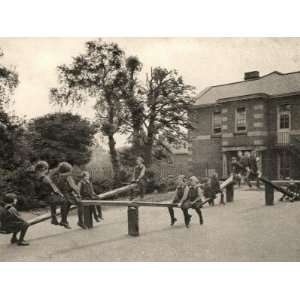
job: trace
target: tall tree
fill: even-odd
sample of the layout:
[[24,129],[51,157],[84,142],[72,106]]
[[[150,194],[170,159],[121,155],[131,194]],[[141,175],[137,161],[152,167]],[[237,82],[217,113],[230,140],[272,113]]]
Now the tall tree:
[[74,115],[70,113],[53,113],[32,120],[28,125],[28,138],[35,154],[36,158],[45,160],[49,163],[51,167],[55,167],[60,161],[67,161],[73,164],[81,165],[88,163],[91,157],[91,147],[94,141],[94,136],[96,132],[96,127],[87,120],[82,118],[78,115]]
[[124,123],[126,127],[127,124],[127,130],[130,134],[129,140],[130,139],[135,153],[141,152],[143,144],[144,130],[143,126],[144,122],[144,114],[145,108],[144,104],[145,100],[142,86],[141,85],[138,80],[138,76],[142,68],[142,64],[137,57],[131,56],[126,59],[127,81],[127,87],[123,90],[124,94],[123,95],[125,102],[127,110],[125,110],[125,118]]
[[122,86],[127,85],[127,75],[124,69],[124,53],[116,43],[106,43],[100,40],[95,41],[86,42],[86,49],[85,53],[74,58],[72,64],[68,65],[62,65],[58,67],[60,84],[60,88],[51,90],[51,98],[54,102],[62,105],[75,104],[82,104],[91,98],[96,100],[95,108],[97,117],[101,125],[101,131],[108,139],[111,161],[114,173],[114,180],[117,185],[119,181],[120,165],[118,154],[116,147],[115,134],[121,130],[124,118],[122,118],[123,111],[122,106]]

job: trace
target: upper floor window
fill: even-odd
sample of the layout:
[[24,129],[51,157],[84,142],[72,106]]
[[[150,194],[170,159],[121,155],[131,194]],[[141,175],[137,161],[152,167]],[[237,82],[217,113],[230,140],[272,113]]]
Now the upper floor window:
[[236,119],[235,117],[236,125],[235,123],[236,132],[243,132],[247,130],[246,110],[246,108],[245,107],[240,107],[236,109]]
[[288,104],[284,104],[279,106],[279,129],[289,129],[290,127],[290,118],[291,106]]
[[222,130],[222,115],[220,111],[216,111],[214,112],[213,113],[213,134],[220,134]]

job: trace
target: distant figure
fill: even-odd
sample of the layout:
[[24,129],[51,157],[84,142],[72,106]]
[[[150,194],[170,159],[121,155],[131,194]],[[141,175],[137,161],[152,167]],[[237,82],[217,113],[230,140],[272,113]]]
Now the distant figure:
[[[81,174],[81,179],[78,185],[78,186],[80,193],[82,199],[91,200],[95,199],[99,199],[94,190],[92,182],[90,180],[90,175],[88,171],[83,171]],[[102,209],[100,205],[94,205],[96,206],[92,206],[92,215],[93,215],[96,222],[100,222],[100,219],[103,219],[102,214]]]
[[243,177],[246,184],[250,187],[252,187],[252,185],[250,181],[249,182],[250,168],[250,152],[246,151],[244,155],[239,155],[239,162],[241,166],[241,174]]
[[258,160],[257,155],[255,150],[253,150],[250,155],[249,157],[249,161],[250,175],[249,173],[248,178],[250,178],[254,180],[256,180],[256,184],[257,188],[260,188],[260,182],[258,176]]
[[232,157],[231,166],[231,173],[233,177],[235,183],[240,187],[241,183],[241,166],[236,157]]
[[83,208],[79,201],[80,201],[80,192],[78,186],[76,185],[72,176],[72,172],[73,166],[66,162],[61,162],[58,167],[58,174],[57,185],[66,200],[64,208],[64,212],[62,220],[61,225],[68,229],[71,229],[67,219],[70,209],[72,204],[77,206],[78,221],[77,225],[82,228],[87,229],[83,222]]
[[56,212],[57,206],[61,206],[61,215],[63,216],[64,212],[63,209],[65,204],[65,200],[63,195],[55,184],[52,180],[49,175],[49,164],[45,161],[40,161],[35,164],[34,170],[37,178],[35,188],[37,196],[40,201],[44,201],[46,203],[50,206],[51,216],[51,224],[55,225],[59,225],[59,223],[56,216]]
[[[175,195],[173,200],[174,201],[170,202],[178,205],[178,207],[182,207],[183,202],[187,199],[189,188],[186,183],[186,180],[184,175],[179,175],[177,179],[177,186],[175,191]],[[174,211],[173,207],[169,207],[168,209],[170,216],[171,220],[171,224],[169,225],[173,226],[177,220],[175,217]]]
[[[135,183],[139,184],[138,185],[138,192],[141,200],[143,200],[145,192],[145,183],[146,185],[145,179],[146,167],[145,167],[143,158],[139,156],[136,160],[136,165],[133,172],[132,181],[130,182]],[[130,200],[133,200],[135,192],[136,191],[132,190],[130,196]]]
[[203,195],[200,187],[199,186],[199,181],[196,176],[192,176],[191,178],[190,176],[190,182],[188,195],[186,200],[183,202],[182,206],[185,218],[185,224],[188,229],[191,219],[192,215],[189,214],[187,210],[191,208],[195,210],[198,215],[200,224],[201,226],[204,222],[203,221],[202,211],[201,213],[202,199]]
[[[21,216],[15,207],[17,203],[17,196],[13,193],[9,193],[4,196],[3,201],[0,206],[0,229],[8,233],[12,233],[11,243],[16,244],[20,246],[27,246],[30,244],[24,240],[27,231],[29,227],[29,225]],[[19,238],[16,236],[19,232]]]

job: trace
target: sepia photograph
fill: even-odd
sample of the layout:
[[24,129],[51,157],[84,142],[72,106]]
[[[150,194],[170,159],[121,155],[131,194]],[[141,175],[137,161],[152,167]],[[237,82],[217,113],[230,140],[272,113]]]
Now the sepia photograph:
[[0,262],[299,262],[300,256],[300,38],[266,37],[105,37],[14,38],[2,37],[0,44]]

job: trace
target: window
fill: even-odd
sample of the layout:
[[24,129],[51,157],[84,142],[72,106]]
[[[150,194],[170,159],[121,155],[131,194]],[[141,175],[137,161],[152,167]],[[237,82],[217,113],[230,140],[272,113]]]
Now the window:
[[244,107],[238,107],[236,111],[236,132],[243,132],[247,130],[246,117],[246,108]]
[[219,112],[214,112],[213,115],[213,134],[220,134],[222,130],[222,117],[221,112],[217,111]]
[[290,105],[286,104],[279,106],[279,129],[289,129],[290,127],[290,113],[291,109]]

